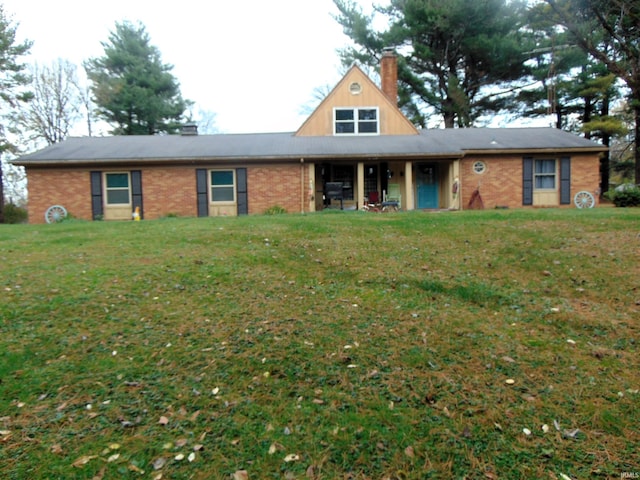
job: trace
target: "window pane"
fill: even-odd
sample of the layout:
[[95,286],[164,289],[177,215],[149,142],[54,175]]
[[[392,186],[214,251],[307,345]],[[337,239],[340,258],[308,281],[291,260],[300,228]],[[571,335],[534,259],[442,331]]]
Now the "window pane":
[[212,202],[230,201],[234,201],[234,187],[213,187],[212,190]]
[[211,171],[211,182],[212,186],[227,185],[234,185],[233,171]]
[[358,123],[358,132],[361,133],[377,133],[377,122],[376,122],[363,121]]
[[351,122],[346,122],[348,123],[336,123],[335,128],[335,133],[338,134],[345,134],[354,133],[355,131],[355,124]]
[[107,173],[106,176],[106,180],[107,188],[128,188],[129,184],[128,177],[129,179],[128,173],[121,173],[111,174]]
[[555,160],[536,160],[535,165],[535,173],[555,173]]
[[118,189],[116,190],[107,190],[106,195],[107,193],[107,204],[111,205],[116,204],[129,204],[129,189]]
[[544,175],[536,176],[536,182],[535,188],[540,189],[555,189],[555,176]]
[[362,109],[358,111],[358,116],[359,120],[376,120],[376,110],[374,109],[366,109],[362,110]]
[[335,114],[336,116],[336,120],[340,121],[341,120],[354,120],[354,111],[351,109],[345,110],[347,109],[343,110],[336,110]]

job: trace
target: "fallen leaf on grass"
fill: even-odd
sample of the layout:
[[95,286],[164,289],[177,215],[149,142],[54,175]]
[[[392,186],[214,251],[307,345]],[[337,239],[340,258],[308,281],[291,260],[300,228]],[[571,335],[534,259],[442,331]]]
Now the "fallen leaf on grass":
[[111,463],[119,459],[120,455],[119,452],[108,457],[107,462],[110,463]]
[[106,470],[106,466],[105,466],[91,479],[94,480],[101,480],[105,477],[104,476]]
[[167,461],[168,460],[164,457],[157,457],[152,463],[154,470],[159,470],[163,468]]
[[138,473],[142,474],[141,475],[145,473],[144,470],[134,464],[129,464],[128,469],[131,471]]
[[280,450],[284,450],[284,446],[279,443],[275,442],[270,445],[268,453],[271,455],[272,455],[278,451]]
[[165,416],[161,416],[158,422],[161,425],[167,425],[169,423],[169,419]]
[[64,453],[60,444],[55,444],[51,446],[50,451],[50,452],[55,454],[59,454]]
[[284,459],[285,462],[291,462],[299,460],[301,458],[296,454],[288,454]]
[[178,453],[174,458],[174,460],[178,461],[182,461],[185,457],[186,456],[182,453]]
[[415,456],[414,448],[411,446],[409,446],[405,448],[404,452],[406,456],[410,458],[414,458]]
[[193,462],[195,460],[196,456],[194,452],[191,452],[187,458],[189,462]]
[[90,456],[82,456],[77,459],[72,465],[74,467],[79,468],[85,465],[91,461],[93,459],[98,457],[96,455],[92,455]]
[[569,430],[564,430],[562,435],[568,438],[576,438],[577,435],[582,432],[580,430],[576,428],[577,429]]
[[240,471],[236,471],[233,475],[233,480],[247,480],[249,479],[248,472],[245,470],[238,470]]

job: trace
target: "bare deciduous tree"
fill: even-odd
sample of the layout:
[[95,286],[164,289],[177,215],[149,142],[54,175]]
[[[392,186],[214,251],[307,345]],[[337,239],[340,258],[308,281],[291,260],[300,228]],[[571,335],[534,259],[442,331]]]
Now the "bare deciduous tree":
[[31,68],[33,98],[24,111],[19,114],[19,122],[29,134],[30,139],[41,139],[50,145],[64,140],[69,134],[71,129],[80,119],[82,115],[82,108],[85,103],[79,84],[77,76],[77,67],[68,61],[59,60],[50,66],[44,66],[36,64]]

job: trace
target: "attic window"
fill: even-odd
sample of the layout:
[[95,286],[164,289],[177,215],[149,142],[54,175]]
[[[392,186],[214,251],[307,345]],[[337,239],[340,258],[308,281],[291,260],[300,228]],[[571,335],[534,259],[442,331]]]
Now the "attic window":
[[356,95],[360,94],[362,92],[362,88],[361,84],[357,82],[354,82],[349,85],[349,90],[351,94]]
[[379,133],[378,112],[378,108],[336,108],[334,111],[334,133],[337,135],[375,135]]

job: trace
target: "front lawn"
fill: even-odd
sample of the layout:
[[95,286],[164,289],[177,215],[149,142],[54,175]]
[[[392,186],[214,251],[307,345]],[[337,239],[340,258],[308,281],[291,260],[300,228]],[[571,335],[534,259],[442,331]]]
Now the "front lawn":
[[640,469],[640,210],[588,209],[381,214],[352,212],[108,223],[67,221],[57,224],[0,226],[0,478],[13,479],[367,479],[616,479]]

